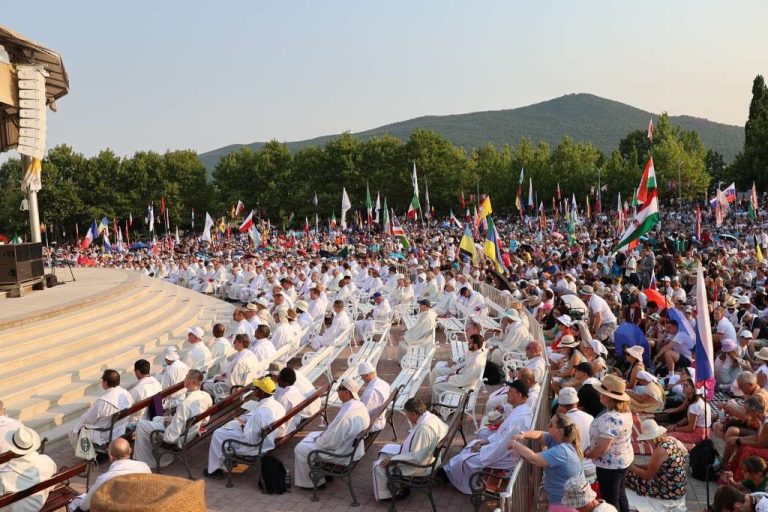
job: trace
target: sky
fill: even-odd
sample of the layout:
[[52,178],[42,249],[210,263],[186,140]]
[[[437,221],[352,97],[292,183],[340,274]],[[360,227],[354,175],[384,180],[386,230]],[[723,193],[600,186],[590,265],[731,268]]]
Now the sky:
[[768,16],[768,1],[571,1],[395,0],[169,1],[163,0],[126,2],[38,0],[32,9],[21,5],[4,10],[0,23],[61,54],[70,79],[70,93],[58,101],[58,112],[48,115],[48,148],[65,142],[89,157],[108,147],[121,156],[144,150],[192,149],[202,153],[229,144],[271,140],[293,141],[346,131],[359,131],[420,116],[515,108],[577,92],[590,93],[657,113],[684,114],[742,126],[746,120],[754,76],[768,73],[768,34],[763,25]]

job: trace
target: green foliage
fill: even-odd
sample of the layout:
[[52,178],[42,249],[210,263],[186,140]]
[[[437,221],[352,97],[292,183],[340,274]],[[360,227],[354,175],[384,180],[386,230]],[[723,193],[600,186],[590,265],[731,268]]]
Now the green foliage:
[[768,89],[762,76],[758,75],[753,81],[752,96],[749,112],[749,117],[745,125],[745,140],[743,150],[737,157],[734,163],[728,170],[729,177],[734,180],[739,188],[749,187],[754,181],[758,189],[764,190],[768,185]]

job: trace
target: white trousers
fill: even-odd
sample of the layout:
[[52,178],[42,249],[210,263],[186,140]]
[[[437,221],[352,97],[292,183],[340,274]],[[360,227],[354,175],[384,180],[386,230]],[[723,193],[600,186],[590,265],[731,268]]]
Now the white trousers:
[[[150,439],[150,435],[153,430],[160,430],[165,431],[165,426],[161,417],[157,417],[152,420],[141,420],[137,425],[135,434],[134,459],[144,462],[149,466],[154,469],[156,463],[152,451]],[[169,465],[173,460],[172,455],[167,455],[161,458],[160,465],[164,467]]]
[[[308,457],[309,453],[320,448],[315,442],[315,439],[321,435],[321,432],[310,432],[294,449],[294,482],[297,487],[308,488],[312,488],[313,484],[309,474],[309,470]],[[321,479],[318,485],[325,484],[325,479]]]
[[640,512],[684,512],[687,510],[685,497],[675,500],[666,500],[637,495],[637,493],[627,488],[626,493],[630,509]]
[[[210,474],[218,469],[224,469],[224,462],[223,445],[224,441],[231,439],[243,441],[243,432],[238,421],[235,420],[221,427],[214,431],[209,447],[208,462],[207,468]],[[237,452],[248,455],[255,454],[256,449],[244,449],[241,447]]]

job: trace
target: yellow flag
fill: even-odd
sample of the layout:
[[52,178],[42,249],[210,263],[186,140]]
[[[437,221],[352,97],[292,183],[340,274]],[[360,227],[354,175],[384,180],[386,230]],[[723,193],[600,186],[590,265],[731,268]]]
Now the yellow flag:
[[476,220],[476,226],[479,226],[483,219],[484,219],[493,212],[491,204],[490,197],[486,196],[484,200],[480,203],[478,212]]
[[760,245],[756,245],[756,258],[758,261],[758,262],[762,263],[764,259]]
[[462,252],[471,257],[472,264],[477,264],[477,255],[474,244],[474,241],[468,225],[465,225],[465,230],[460,242],[460,253]]

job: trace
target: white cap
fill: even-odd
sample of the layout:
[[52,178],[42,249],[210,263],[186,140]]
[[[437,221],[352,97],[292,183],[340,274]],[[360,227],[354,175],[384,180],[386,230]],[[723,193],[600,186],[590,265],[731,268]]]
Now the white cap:
[[187,329],[187,332],[194,335],[196,337],[200,339],[202,339],[204,335],[204,331],[202,327],[196,326]]
[[579,401],[578,395],[576,389],[572,387],[564,387],[559,391],[558,398],[558,405],[569,405],[578,403]]
[[365,362],[360,363],[357,370],[358,375],[364,375],[375,372],[376,370],[374,366],[368,361],[363,361]]
[[751,339],[753,338],[753,334],[749,330],[745,329],[739,333],[739,337],[742,338]]
[[348,377],[339,382],[339,386],[343,387],[349,391],[355,399],[359,400],[359,394],[358,396],[359,387],[357,383],[354,379]]
[[176,350],[175,347],[167,347],[164,353],[164,359],[170,361],[176,361],[179,359],[179,355]]

